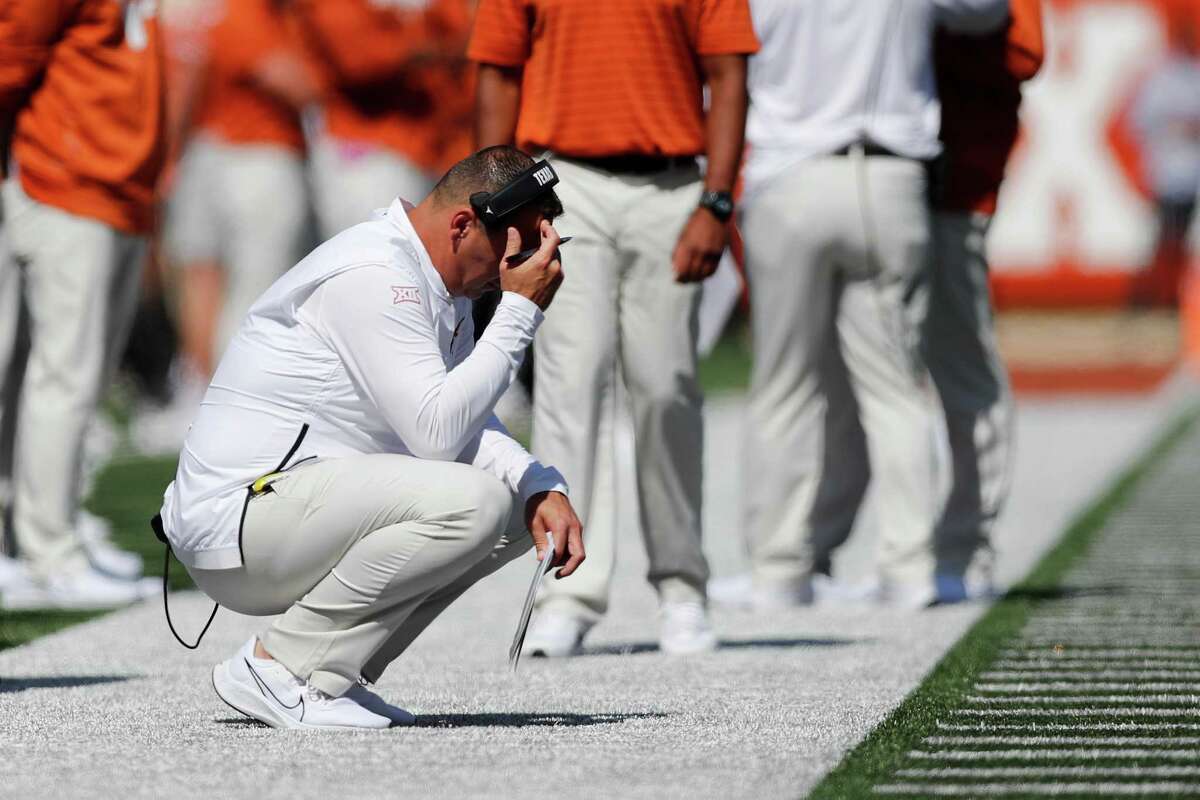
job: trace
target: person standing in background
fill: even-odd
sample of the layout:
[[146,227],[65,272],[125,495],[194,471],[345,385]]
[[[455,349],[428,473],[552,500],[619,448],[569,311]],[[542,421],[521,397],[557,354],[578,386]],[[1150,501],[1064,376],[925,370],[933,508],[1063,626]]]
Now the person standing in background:
[[192,97],[183,99],[182,124],[183,154],[176,171],[163,234],[163,252],[179,277],[176,295],[182,343],[174,401],[165,410],[135,420],[134,437],[145,450],[177,450],[219,356],[252,302],[300,257],[307,242],[309,211],[301,111],[320,98],[319,86],[304,58],[285,0],[216,0],[200,14],[199,52],[183,85]]
[[1178,303],[1181,278],[1187,268],[1187,242],[1194,220],[1197,197],[1200,192],[1200,43],[1197,38],[1196,8],[1184,2],[1167,14],[1166,20],[1168,43],[1167,52],[1140,87],[1131,110],[1132,123],[1146,166],[1152,200],[1156,204],[1159,227],[1152,263],[1135,278],[1132,301],[1137,305],[1174,305]]
[[314,200],[323,239],[367,219],[373,210],[387,206],[397,196],[417,202],[432,188],[431,174],[446,158],[436,126],[443,120],[439,111],[441,82],[436,71],[448,62],[462,59],[469,19],[464,0],[343,0],[335,4],[318,0],[297,0],[297,11],[308,49],[329,86],[321,107],[311,159]]
[[1041,0],[1010,0],[1010,20],[1005,28],[982,38],[939,31],[934,51],[938,89],[941,102],[942,183],[934,199],[929,312],[924,329],[923,350],[944,411],[951,459],[951,488],[935,528],[935,578],[938,602],[959,602],[991,593],[991,531],[1008,495],[1012,459],[1013,405],[1007,374],[996,344],[985,242],[1007,162],[1018,136],[1021,83],[1035,76],[1044,58]]
[[[588,531],[589,559],[572,582],[555,584],[543,593],[525,643],[526,654],[562,657],[577,652],[587,632],[606,611],[615,558],[614,421],[619,370],[632,409],[640,521],[650,562],[649,579],[659,594],[661,613],[660,647],[667,653],[700,653],[717,647],[705,608],[708,567],[701,545],[702,398],[696,378],[697,316],[701,281],[713,273],[728,242],[733,190],[741,157],[746,110],[746,57],[758,49],[745,0],[688,0],[672,5],[650,0],[482,0],[467,55],[480,64],[477,94],[477,146],[513,143],[532,153],[550,152],[561,177],[559,191],[567,211],[559,230],[573,239],[567,257],[569,275],[534,344],[535,393],[532,452],[563,470]],[[711,100],[706,114],[703,99],[705,85]],[[695,159],[708,158],[703,176]]]
[[76,530],[84,433],[127,335],[153,215],[156,184],[163,161],[163,85],[159,36],[153,0],[62,0],[3,0],[0,11],[0,141],[11,141],[10,170],[3,186],[4,228],[11,254],[6,269],[16,269],[20,295],[28,314],[28,353],[17,355],[27,362],[15,408],[13,456],[13,496],[9,519],[23,571],[6,581],[0,601],[7,608],[89,608],[126,604],[157,590],[158,581],[109,576],[91,564]]
[[1008,10],[1006,0],[892,0],[874,4],[849,0],[751,0],[755,27],[764,45],[750,67],[751,108],[747,126],[749,149],[741,225],[750,287],[754,357],[744,442],[747,542],[752,564],[750,580],[723,579],[712,586],[714,600],[768,610],[812,603],[815,583],[830,576],[832,552],[848,538],[869,483],[875,481],[880,497],[879,580],[881,600],[894,606],[920,608],[935,600],[932,539],[935,514],[934,397],[919,347],[930,249],[929,162],[938,155],[938,105],[931,48],[937,24],[980,33],[1000,27]]

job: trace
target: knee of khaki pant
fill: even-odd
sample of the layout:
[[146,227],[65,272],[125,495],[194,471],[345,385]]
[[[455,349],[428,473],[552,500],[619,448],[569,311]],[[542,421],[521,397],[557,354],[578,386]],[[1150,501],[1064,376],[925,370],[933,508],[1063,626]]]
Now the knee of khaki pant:
[[482,549],[490,549],[508,526],[513,510],[513,495],[505,484],[491,475],[480,470],[474,470],[469,477],[462,482],[460,489],[464,493],[473,518],[471,529],[472,543]]

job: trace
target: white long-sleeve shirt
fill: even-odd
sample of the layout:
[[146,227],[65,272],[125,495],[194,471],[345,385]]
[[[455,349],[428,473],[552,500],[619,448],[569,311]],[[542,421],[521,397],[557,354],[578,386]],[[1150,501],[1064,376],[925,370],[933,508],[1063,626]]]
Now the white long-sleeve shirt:
[[748,151],[744,176],[748,195],[782,171],[808,158],[831,154],[856,142],[872,143],[905,157],[924,160],[938,156],[940,115],[931,53],[932,37],[937,24],[958,32],[983,33],[999,27],[1007,18],[1009,0],[750,0],[752,19],[762,49],[749,61],[748,86],[751,99],[746,128]]
[[475,345],[470,300],[450,296],[397,199],[385,212],[328,240],[276,282],[250,310],[221,361],[185,441],[175,479],[165,492],[162,513],[165,532],[182,563],[206,570],[240,567],[240,528],[250,485],[258,478],[308,459],[376,453],[405,454],[427,459],[464,461],[496,475],[523,499],[545,490],[567,491],[560,473],[537,463],[494,417],[492,408],[514,378],[524,353],[543,317],[536,305],[520,295],[505,293],[493,319]]

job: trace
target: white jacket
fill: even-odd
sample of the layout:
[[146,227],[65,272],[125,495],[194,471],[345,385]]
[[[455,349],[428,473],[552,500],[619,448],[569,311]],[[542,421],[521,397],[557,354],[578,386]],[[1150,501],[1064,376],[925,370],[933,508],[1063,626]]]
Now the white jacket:
[[752,20],[762,48],[749,61],[748,85],[751,101],[747,121],[748,154],[744,174],[748,193],[802,159],[831,154],[856,142],[868,142],[913,159],[931,159],[939,154],[940,112],[931,53],[933,33],[937,24],[959,32],[981,33],[998,28],[1007,18],[1009,0],[750,0]]
[[474,346],[470,300],[451,297],[409,221],[402,201],[327,241],[283,276],[253,305],[221,361],[185,441],[174,481],[166,489],[162,511],[164,530],[182,563],[206,570],[240,567],[240,528],[251,485],[257,478],[310,459],[377,453],[407,454],[420,458],[469,462],[497,476],[522,498],[547,490],[567,491],[560,473],[537,463],[494,418],[492,408],[514,378],[526,348],[543,317],[536,305],[522,296],[506,292],[492,321]]

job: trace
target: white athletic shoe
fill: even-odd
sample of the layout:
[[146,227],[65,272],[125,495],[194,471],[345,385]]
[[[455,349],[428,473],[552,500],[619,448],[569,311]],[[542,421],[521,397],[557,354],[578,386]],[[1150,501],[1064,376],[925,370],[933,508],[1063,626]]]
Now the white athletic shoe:
[[111,526],[108,521],[84,510],[80,510],[76,521],[76,531],[89,561],[95,569],[112,577],[129,581],[133,581],[142,577],[144,569],[143,561],[140,555],[116,547],[111,540]]
[[934,577],[937,604],[953,604],[994,599],[999,595],[990,580],[974,580],[969,576],[941,574]]
[[2,593],[7,586],[14,585],[28,581],[28,577],[23,563],[4,554],[0,554],[0,593]]
[[937,594],[932,581],[904,584],[882,581],[880,585],[878,602],[882,605],[901,610],[919,610],[928,608],[934,604],[937,599]]
[[860,583],[852,583],[825,574],[814,574],[813,581],[814,603],[823,606],[842,606],[878,602],[881,590],[878,580],[870,580]]
[[369,685],[363,678],[357,683],[351,686],[344,696],[352,700],[375,714],[387,717],[394,726],[410,726],[415,724],[416,718],[412,713],[402,708],[390,704],[377,694],[370,690]]
[[81,570],[53,576],[45,581],[38,581],[27,575],[4,588],[0,605],[9,610],[50,609],[88,610],[121,607],[161,593],[161,580],[157,578],[144,578],[133,581],[115,578],[89,566]]
[[539,613],[532,623],[527,633],[521,652],[526,656],[555,658],[575,655],[580,652],[583,638],[593,625],[575,615],[551,611]]
[[751,610],[758,612],[778,611],[811,605],[813,601],[813,585],[808,581],[792,586],[755,586],[749,573],[744,573],[710,580],[707,587],[708,600],[714,605],[730,609]]
[[233,657],[215,666],[212,673],[212,683],[217,694],[229,706],[242,713],[275,728],[316,729],[381,729],[390,727],[391,720],[366,708],[346,696],[333,698],[293,675],[278,661],[260,659],[254,656],[256,637],[252,637]]
[[711,627],[706,610],[701,602],[694,601],[663,602],[660,609],[660,650],[664,653],[672,655],[689,655],[716,651],[718,644],[717,638]]

